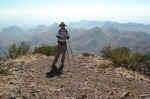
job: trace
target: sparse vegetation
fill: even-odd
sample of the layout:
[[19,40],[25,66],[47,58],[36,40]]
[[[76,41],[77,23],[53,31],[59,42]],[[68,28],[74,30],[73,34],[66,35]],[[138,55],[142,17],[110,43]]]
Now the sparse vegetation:
[[[122,65],[127,65],[129,62],[130,54],[131,52],[129,48],[123,47],[119,47],[121,48],[116,48],[111,50],[111,52],[110,57],[112,61],[116,64],[120,65],[124,64]],[[109,53],[110,53],[110,52],[109,51]]]
[[103,55],[101,56],[107,58],[111,57],[111,46],[105,46],[101,51],[100,53]]
[[150,57],[148,55],[144,55],[140,53],[131,51],[129,48],[125,47],[116,48],[112,49],[111,47],[105,47],[101,52],[103,57],[104,57],[111,60],[115,65],[116,66],[123,66],[129,69],[133,69],[132,70],[141,72],[145,74],[148,74],[144,71],[150,71],[150,64],[147,62],[150,61]]
[[23,42],[21,42],[21,43],[18,47],[17,44],[13,44],[8,50],[8,57],[14,59],[20,56],[25,55],[29,52],[30,48],[31,47]]
[[35,48],[33,52],[33,54],[39,53],[42,54],[49,56],[54,56],[56,53],[56,46],[52,46],[44,45],[45,46],[37,47]]
[[86,52],[82,53],[82,55],[86,57],[93,56],[94,56],[94,54]]
[[130,55],[129,64],[130,64],[129,68],[132,68],[130,69],[136,70],[137,68],[140,63],[144,63],[150,59],[147,55],[143,55],[139,53],[135,52],[137,53],[132,53],[131,57]]

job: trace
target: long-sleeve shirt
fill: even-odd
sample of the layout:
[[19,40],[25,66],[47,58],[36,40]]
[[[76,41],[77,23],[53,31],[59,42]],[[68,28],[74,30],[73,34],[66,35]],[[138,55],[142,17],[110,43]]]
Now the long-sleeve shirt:
[[56,35],[58,39],[58,41],[62,42],[66,42],[66,39],[69,37],[67,29],[59,29],[58,34]]

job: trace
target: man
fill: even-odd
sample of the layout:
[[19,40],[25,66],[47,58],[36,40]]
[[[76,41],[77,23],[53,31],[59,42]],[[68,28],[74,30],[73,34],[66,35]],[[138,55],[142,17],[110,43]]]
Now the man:
[[67,50],[67,44],[66,40],[67,40],[71,37],[69,37],[67,29],[65,27],[67,26],[63,23],[65,22],[61,22],[61,24],[59,26],[60,28],[57,35],[56,36],[58,42],[57,51],[55,58],[52,65],[52,69],[55,73],[57,70],[56,64],[60,56],[61,55],[62,55],[61,60],[61,65],[59,69],[58,68],[59,72],[62,72],[64,65],[66,52]]

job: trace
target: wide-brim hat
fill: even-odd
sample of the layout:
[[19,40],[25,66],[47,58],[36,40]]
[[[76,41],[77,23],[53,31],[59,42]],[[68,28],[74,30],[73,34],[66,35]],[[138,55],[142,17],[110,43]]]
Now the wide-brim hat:
[[64,26],[65,27],[67,25],[63,22],[62,21],[59,25],[59,27]]

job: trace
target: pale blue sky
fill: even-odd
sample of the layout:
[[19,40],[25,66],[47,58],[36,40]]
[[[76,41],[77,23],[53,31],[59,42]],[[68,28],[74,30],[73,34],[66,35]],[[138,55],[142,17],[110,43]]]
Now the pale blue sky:
[[3,24],[47,24],[45,23],[49,22],[68,21],[89,20],[98,20],[102,21],[107,20],[123,22],[136,22],[150,24],[150,18],[149,20],[150,14],[150,0],[0,0],[0,25]]
[[10,8],[8,7],[12,8],[10,7],[14,7],[18,8],[16,7],[27,6],[33,6],[31,7],[39,6],[43,6],[47,5],[52,6],[50,5],[55,5],[55,6],[64,4],[69,5],[75,5],[73,4],[80,5],[97,5],[101,4],[106,5],[124,5],[128,6],[130,5],[141,6],[141,5],[145,6],[149,6],[150,2],[150,0],[0,0],[0,6],[3,7]]

